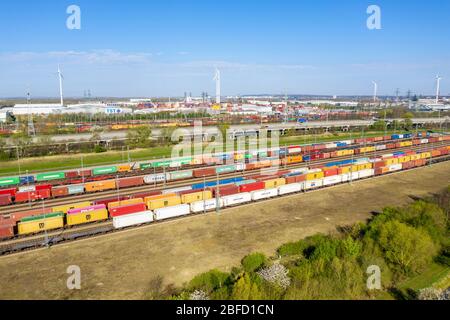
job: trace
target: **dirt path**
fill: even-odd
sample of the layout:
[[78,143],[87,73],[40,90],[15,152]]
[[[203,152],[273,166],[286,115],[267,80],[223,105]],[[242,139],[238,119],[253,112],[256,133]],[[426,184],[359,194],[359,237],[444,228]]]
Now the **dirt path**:
[[[338,226],[346,225],[365,220],[371,216],[371,212],[379,210],[385,206],[401,205],[411,200],[410,196],[421,196],[438,191],[450,183],[450,161],[422,169],[335,187],[306,194],[277,199],[227,210],[218,215],[212,213],[154,225],[143,228],[56,246],[52,248],[9,256],[0,257],[0,299],[64,299],[68,298],[141,299],[155,276],[162,276],[165,282],[180,285],[197,274],[215,268],[226,270],[239,263],[241,258],[252,251],[261,251],[272,256],[276,248],[283,243],[295,240],[320,232],[331,232]],[[77,265],[81,267],[82,289],[70,291],[66,287],[68,265]]]

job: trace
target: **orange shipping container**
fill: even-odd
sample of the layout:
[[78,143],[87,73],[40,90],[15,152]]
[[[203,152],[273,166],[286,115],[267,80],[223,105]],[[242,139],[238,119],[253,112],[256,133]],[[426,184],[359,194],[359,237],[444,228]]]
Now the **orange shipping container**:
[[85,188],[86,192],[94,192],[108,190],[115,189],[116,187],[116,181],[114,180],[102,180],[104,181],[89,182],[85,184]]
[[133,198],[131,199],[125,200],[113,202],[108,203],[108,210],[110,210],[110,209],[118,206],[122,206],[126,205],[142,203],[144,202],[142,198]]

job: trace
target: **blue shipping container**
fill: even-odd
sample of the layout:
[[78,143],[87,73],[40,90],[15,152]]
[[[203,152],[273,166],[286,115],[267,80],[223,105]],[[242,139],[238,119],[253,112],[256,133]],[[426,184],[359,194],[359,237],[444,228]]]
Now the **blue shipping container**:
[[24,176],[19,178],[20,184],[23,184],[34,183],[35,179],[34,180],[34,176]]

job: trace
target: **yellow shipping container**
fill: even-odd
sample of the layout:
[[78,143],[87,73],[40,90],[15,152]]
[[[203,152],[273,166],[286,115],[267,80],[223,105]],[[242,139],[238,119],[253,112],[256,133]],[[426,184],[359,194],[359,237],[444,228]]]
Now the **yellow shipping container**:
[[324,178],[324,174],[323,172],[320,172],[316,173],[308,173],[306,176],[306,180],[316,180]]
[[63,216],[53,217],[42,219],[23,222],[18,222],[18,234],[21,235],[35,233],[43,231],[48,230],[63,228],[64,225]]
[[142,203],[145,201],[141,198],[135,198],[131,199],[125,200],[113,202],[108,203],[108,210],[115,207],[120,206],[134,204]]
[[302,162],[302,156],[300,155],[296,156],[288,156],[287,158],[287,162],[288,164],[293,163],[297,163]]
[[341,167],[341,174],[346,174],[350,173],[350,171],[351,167],[349,166],[344,166],[346,167]]
[[404,156],[402,157],[401,157],[397,160],[399,160],[399,163],[403,163],[411,161],[411,157],[409,156]]
[[264,181],[265,187],[265,189],[271,189],[279,186],[284,185],[286,184],[286,180],[283,178],[279,178],[277,179],[273,179]]
[[403,147],[413,146],[412,145],[414,144],[410,141],[405,141],[407,142],[400,142],[400,146]]
[[129,164],[125,165],[121,165],[117,166],[118,173],[119,172],[127,172],[131,171],[131,165],[127,165]]
[[424,159],[431,158],[431,153],[429,152],[424,152],[422,153],[421,154],[421,159]]
[[68,211],[72,209],[76,209],[88,207],[92,205],[92,204],[93,203],[85,201],[87,202],[83,202],[71,204],[52,207],[52,212],[62,212],[65,214],[67,214],[67,210]]
[[398,158],[389,158],[391,159],[386,159],[385,162],[386,162],[386,166],[392,165],[394,164],[398,164],[399,162],[398,163]]
[[340,150],[336,152],[337,156],[345,156],[354,154],[354,150]]
[[67,223],[69,226],[82,224],[91,222],[104,220],[108,219],[108,211],[105,209],[97,209],[99,210],[95,210],[81,213],[71,214],[67,215]]
[[372,169],[372,164],[370,163],[366,163],[364,164],[360,164],[356,166],[357,168],[356,172],[357,171],[360,171],[370,169]]
[[206,191],[201,191],[193,193],[185,194],[181,195],[181,202],[184,204],[189,204],[193,202],[203,200],[207,200],[212,198],[212,192],[209,190],[204,190]]
[[181,204],[181,198],[178,196],[171,196],[173,197],[161,198],[162,199],[149,200],[147,203],[147,207],[149,210],[153,210],[165,207],[178,205]]
[[421,158],[420,154],[415,154],[417,155],[412,155],[410,156],[411,160],[411,161],[420,160]]
[[177,196],[177,194],[173,193],[167,193],[169,194],[164,194],[149,196],[144,198],[144,202],[147,203],[148,201],[160,199],[172,197]]
[[114,180],[105,180],[103,181],[89,182],[85,184],[85,188],[86,192],[92,192],[108,190],[117,188],[116,187],[116,181]]
[[244,159],[244,154],[235,154],[234,157],[235,160],[240,160]]

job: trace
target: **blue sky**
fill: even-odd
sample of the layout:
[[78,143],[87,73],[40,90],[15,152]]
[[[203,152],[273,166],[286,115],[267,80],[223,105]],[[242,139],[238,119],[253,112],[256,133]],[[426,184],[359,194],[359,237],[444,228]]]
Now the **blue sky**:
[[[293,1],[245,0],[215,1],[211,0],[109,1],[92,0],[86,1],[16,1],[0,2],[0,97],[23,96],[29,86],[33,96],[58,96],[56,69],[59,62],[65,78],[64,89],[66,96],[81,96],[87,88],[96,96],[182,96],[185,91],[198,95],[204,90],[213,95],[215,86],[212,79],[215,65],[222,70],[222,95],[261,93],[336,94],[372,94],[371,80],[379,81],[379,94],[394,94],[397,87],[403,93],[410,89],[416,93],[432,94],[435,89],[434,79],[437,73],[443,76],[441,93],[450,94],[450,27],[449,23],[450,1],[334,0],[297,0]],[[370,30],[366,28],[367,8],[371,3],[381,7],[381,30]],[[66,29],[67,8],[71,3],[81,7],[81,30]]]

